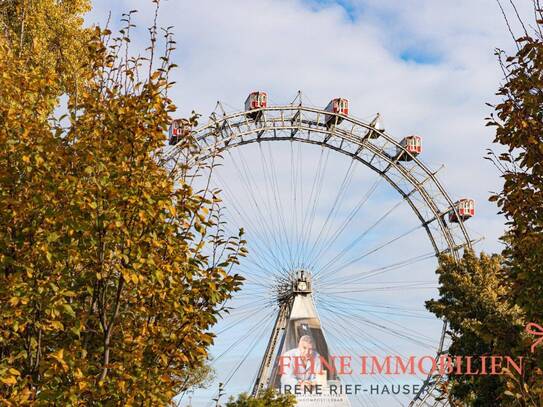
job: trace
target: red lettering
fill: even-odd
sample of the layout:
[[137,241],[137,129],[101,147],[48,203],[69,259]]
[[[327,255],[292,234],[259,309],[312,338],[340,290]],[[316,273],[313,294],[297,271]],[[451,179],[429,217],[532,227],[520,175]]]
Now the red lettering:
[[[340,356],[340,365],[339,374],[343,375],[347,374],[351,375],[353,372],[351,366],[351,356]],[[346,370],[346,368],[349,368],[349,371]]]
[[[409,358],[406,364],[404,364],[403,360],[400,356],[396,356],[395,358],[396,364],[395,362],[396,367],[395,374],[404,374],[408,373],[412,375],[416,374],[415,373],[414,368],[414,361],[415,357],[413,356],[409,357]],[[399,372],[399,366],[401,370],[401,373]]]
[[288,356],[280,356],[279,361],[279,373],[280,375],[284,375],[285,373],[285,369],[286,367],[290,367],[290,363],[286,364],[285,363],[285,359],[287,359],[289,363],[290,361],[290,357]]
[[372,361],[372,369],[371,374],[373,375],[376,369],[378,374],[382,374],[383,370],[385,370],[385,374],[389,375],[391,374],[390,367],[390,361],[391,357],[390,356],[386,356],[382,364],[379,364],[379,360],[377,357],[373,356],[371,357]]
[[[497,375],[501,374],[502,368],[502,363],[503,357],[501,356],[491,356],[491,375]],[[499,368],[499,370],[497,373],[497,368]],[[498,362],[499,360],[499,364]]]
[[519,364],[516,364],[511,357],[507,356],[505,358],[507,365],[507,367],[510,371],[512,366],[516,371],[517,371],[519,375],[522,375],[523,359],[523,357],[518,357],[518,360]]

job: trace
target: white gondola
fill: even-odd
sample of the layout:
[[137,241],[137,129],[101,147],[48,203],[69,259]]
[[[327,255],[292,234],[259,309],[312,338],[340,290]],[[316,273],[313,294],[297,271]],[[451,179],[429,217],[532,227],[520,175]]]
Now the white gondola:
[[422,152],[422,139],[420,136],[412,135],[413,136],[408,136],[401,140],[400,144],[403,149],[397,146],[396,156],[399,161],[410,161]]
[[325,122],[328,127],[333,124],[339,124],[343,119],[341,115],[345,116],[349,116],[349,100],[342,98],[336,98],[331,100],[325,109],[327,113],[328,112],[332,114],[325,114]]
[[175,119],[171,124],[169,130],[169,145],[176,145],[181,139],[189,136],[192,130],[192,126],[190,122],[186,119]]
[[449,216],[449,222],[454,223],[459,223],[459,217],[463,221],[467,220],[475,215],[475,202],[473,199],[469,199],[463,198],[456,202],[455,205],[458,214],[458,218],[456,214],[453,210],[450,211]]

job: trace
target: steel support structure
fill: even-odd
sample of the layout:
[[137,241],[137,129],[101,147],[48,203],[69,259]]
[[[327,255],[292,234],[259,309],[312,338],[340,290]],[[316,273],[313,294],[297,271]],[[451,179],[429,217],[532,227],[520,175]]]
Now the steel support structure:
[[[244,111],[230,114],[221,111],[222,116],[213,112],[208,123],[194,130],[193,134],[201,148],[198,160],[204,161],[229,149],[252,143],[280,141],[300,142],[317,145],[336,151],[362,163],[385,179],[407,202],[425,230],[436,254],[449,253],[458,261],[463,250],[472,246],[472,241],[462,221],[455,223],[446,222],[444,215],[453,211],[459,217],[454,202],[436,177],[437,171],[432,171],[387,133],[367,123],[354,118],[337,114],[333,124],[329,126],[325,123],[325,116],[335,114],[316,108],[295,104],[283,106],[272,106],[248,113]],[[286,323],[287,306],[281,306],[259,374],[260,380],[255,385],[253,392],[257,392],[266,387],[268,383],[271,360],[280,334]],[[408,406],[447,406],[447,401],[438,397],[444,378],[438,374],[428,377],[424,383],[428,391],[417,395]],[[164,166],[178,166],[179,158],[185,156],[181,147],[165,147],[163,154]],[[436,358],[446,352],[446,321],[444,321],[440,344]],[[410,157],[410,161],[400,161],[396,158],[401,155]],[[192,163],[185,163],[184,168],[190,168]],[[257,112],[259,120],[253,120]]]

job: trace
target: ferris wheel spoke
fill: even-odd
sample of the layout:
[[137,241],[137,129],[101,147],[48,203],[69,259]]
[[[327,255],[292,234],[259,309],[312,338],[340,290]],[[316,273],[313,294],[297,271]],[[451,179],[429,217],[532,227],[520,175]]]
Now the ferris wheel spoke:
[[[352,322],[348,319],[344,317],[334,315],[334,329],[343,339],[344,343],[349,342],[356,345],[369,356],[375,356],[384,357],[394,355],[402,356],[402,352],[387,345],[382,343],[382,341],[370,334],[366,330],[359,328],[352,328]],[[367,344],[372,346],[377,350],[370,350],[367,346]],[[330,321],[330,317],[326,319]],[[363,339],[366,343],[362,342]]]
[[[433,261],[435,258],[435,252],[431,251],[426,253],[393,263],[389,265],[382,266],[368,271],[357,273],[357,277],[350,277],[348,283],[351,285],[381,274],[391,271],[396,270],[422,262],[432,259]],[[324,287],[328,288],[340,286],[344,286],[346,283],[333,283],[333,279],[339,275],[337,274],[333,274],[319,279],[319,283]]]
[[418,225],[386,242],[383,243],[359,256],[336,268],[332,269],[331,266],[327,269],[321,269],[315,273],[315,276],[323,276],[338,272],[346,268],[375,253],[405,237],[418,230],[424,226],[422,225]]
[[232,317],[235,317],[240,314],[253,312],[258,309],[264,309],[276,308],[270,305],[270,300],[262,298],[258,300],[254,301],[247,302],[243,302],[246,298],[250,300],[253,299],[249,296],[245,297],[242,297],[236,298],[235,303],[232,303],[227,306],[227,311],[224,311],[224,315],[221,313],[219,322],[227,321],[226,320],[225,316]]
[[271,290],[254,289],[254,288],[249,291],[243,289],[242,292],[237,294],[234,298],[228,305],[232,307],[242,305],[241,301],[246,299],[254,301],[255,297],[260,299],[256,301],[259,301],[273,303],[274,298],[271,294]]
[[273,320],[274,310],[266,314],[262,319],[260,319],[247,330],[243,332],[241,336],[238,338],[229,346],[222,352],[217,356],[212,359],[212,365],[216,364],[222,357],[232,350],[236,348],[246,341],[249,337],[250,339],[252,333],[259,330],[257,329],[262,326],[263,323],[266,327],[266,322],[268,323]]
[[314,266],[321,256],[328,251],[342,234],[355,217],[366,203],[367,203],[382,181],[382,177],[379,177],[370,187],[368,191],[354,207],[348,215],[336,230],[332,233],[328,239],[325,239],[319,249],[314,256],[311,265]]
[[261,313],[268,308],[266,305],[259,307],[255,310],[246,310],[245,312],[237,314],[235,318],[239,320],[235,321],[230,321],[230,324],[220,330],[216,332],[216,335],[219,335],[239,325],[244,322],[245,322],[252,317]]
[[[256,256],[249,256],[244,259],[244,264],[240,265],[236,265],[236,270],[239,272],[243,272],[243,277],[247,280],[252,281],[256,284],[259,280],[261,285],[269,288],[272,286],[272,282],[276,279],[281,278],[281,272],[273,267],[268,267],[254,259]],[[266,280],[268,283],[266,284]]]
[[[247,192],[254,210],[256,211],[256,219],[258,223],[260,223],[262,229],[267,231],[267,233],[271,238],[273,244],[269,246],[278,249],[277,252],[281,258],[281,264],[286,265],[288,264],[288,260],[285,255],[281,243],[278,239],[281,235],[274,231],[279,230],[275,224],[275,216],[265,216],[265,208],[269,214],[273,211],[270,210],[268,199],[263,201],[264,208],[263,209],[256,198],[268,195],[261,192],[257,185],[252,186],[254,183],[246,166],[242,157],[241,152],[236,149],[242,163],[242,171],[236,161],[233,154],[228,150],[231,160],[246,191]],[[248,215],[252,211],[245,211]]]
[[[375,314],[374,318],[383,322],[388,323],[397,327],[419,339],[422,341],[426,341],[429,346],[432,347],[432,343],[435,339],[428,336],[424,335],[418,331],[412,329],[389,319],[390,318],[385,318],[379,315],[373,311],[366,309],[359,309],[357,310],[351,306],[339,309],[338,315],[348,316],[349,319],[354,318],[363,318],[371,322],[371,320],[364,318],[360,313],[367,314]],[[324,302],[324,307],[328,309],[333,306],[337,308],[337,303],[328,302]],[[398,316],[398,314],[389,314],[393,316]],[[436,320],[436,317],[431,319]]]
[[270,150],[268,152],[268,157],[266,157],[266,153],[263,151],[262,144],[258,144],[261,160],[261,166],[264,177],[264,181],[266,188],[268,198],[270,189],[274,197],[272,201],[275,207],[275,212],[272,211],[270,202],[268,202],[269,216],[271,219],[271,223],[278,224],[276,227],[278,237],[280,238],[280,248],[284,255],[287,264],[292,268],[293,266],[293,259],[291,245],[289,241],[288,234],[284,217],[284,212],[282,208],[281,195],[278,187],[276,174],[275,173],[275,164],[273,156]]
[[[302,267],[303,261],[302,257],[303,255],[302,246],[304,231],[304,223],[308,211],[304,207],[304,202],[305,198],[303,184],[304,183],[303,176],[303,156],[301,153],[301,146],[298,144],[296,151],[296,158],[294,154],[294,143],[290,143],[291,188],[291,203],[294,210],[294,217],[293,222],[294,226],[293,230],[293,241],[295,244],[294,256],[296,261],[296,268]],[[320,165],[322,161],[322,149],[319,159],[318,171],[320,171]],[[316,173],[314,180],[316,180],[318,176]],[[311,193],[312,195],[314,182],[313,183]]]
[[[289,239],[289,234],[286,227],[286,223],[284,217],[284,213],[283,206],[275,172],[275,161],[271,151],[268,147],[268,152],[267,157],[261,143],[258,146],[260,151],[262,172],[264,176],[264,182],[267,187],[266,191],[268,192],[268,204],[271,208],[271,202],[273,202],[275,210],[274,212],[270,211],[271,220],[276,227],[278,237],[281,243],[280,249],[283,253],[284,257],[287,260],[285,264],[289,270],[294,267],[294,261],[292,253],[292,245]],[[269,199],[270,196],[269,191],[271,191],[273,199]]]
[[[415,339],[420,336],[420,334],[413,332],[409,335],[406,334],[401,331],[363,317],[359,315],[355,314],[350,314],[346,312],[342,311],[335,310],[335,312],[338,317],[345,316],[349,317],[351,320],[354,319],[367,326],[371,327],[376,330],[391,336],[404,339],[405,340],[419,346],[424,349],[433,348],[434,344],[428,342],[422,339]],[[411,331],[403,326],[399,327],[404,331]],[[334,311],[332,309],[323,305],[322,307],[330,311]],[[412,334],[416,334],[415,338]],[[394,323],[390,324],[394,326]]]
[[422,319],[435,320],[436,318],[430,315],[426,309],[406,306],[392,306],[387,304],[383,304],[370,301],[359,301],[357,298],[341,296],[330,294],[323,299],[318,299],[318,304],[324,303],[326,305],[332,303],[334,307],[344,311],[363,313],[366,312],[387,312],[394,316],[403,313],[407,313],[411,315],[418,316]]
[[[341,184],[332,206],[329,211],[313,247],[312,247],[310,255],[313,256],[308,260],[310,267],[314,267],[315,262],[317,261],[324,250],[329,247],[328,245],[331,240],[333,240],[334,233],[330,239],[326,238],[333,226],[330,222],[332,214],[337,213],[335,212],[341,208],[338,205],[345,195],[352,180],[355,166],[358,163],[352,159]],[[342,229],[341,225],[338,229]]]
[[[323,270],[328,268],[339,261],[352,249],[361,241],[376,227],[382,222],[399,207],[406,201],[405,198],[403,198],[388,210],[376,221],[367,228],[359,235],[349,244],[323,266],[322,267]],[[337,238],[337,235],[333,240],[328,247],[330,247]],[[348,221],[349,222],[353,221],[351,217]]]
[[264,325],[262,330],[257,334],[255,340],[249,346],[249,348],[241,360],[236,366],[224,382],[225,387],[228,384],[255,349],[256,345],[260,342],[265,339],[266,333],[270,330],[272,322],[273,322],[273,318],[270,318]]
[[318,205],[324,186],[323,178],[327,171],[330,153],[330,150],[325,151],[321,147],[321,155],[319,159],[318,165],[313,181],[311,194],[308,201],[312,204],[309,209],[304,215],[301,237],[301,254],[304,267],[308,266],[307,261],[307,249],[313,232],[314,222],[316,217]]
[[[401,352],[387,345],[382,343],[382,338],[375,338],[365,330],[361,329],[352,329],[352,323],[351,321],[341,317],[338,319],[334,318],[335,329],[337,329],[340,337],[349,342],[356,344],[359,349],[363,349],[367,355],[380,357],[409,355],[411,351]],[[362,339],[370,344],[375,348],[380,350],[382,353],[367,349],[363,342],[361,342]],[[386,375],[382,377],[389,383],[396,382],[398,381],[395,377],[387,377]],[[424,376],[417,372],[415,375],[419,380],[425,380]]]
[[[265,292],[263,293],[271,292],[274,288],[271,282],[265,283],[259,282],[263,279],[259,276],[251,275],[246,271],[242,274],[245,279],[243,283],[242,292],[251,289],[251,294],[255,293],[255,291],[260,293]],[[267,282],[267,279],[263,280]]]
[[326,291],[326,293],[333,294],[361,293],[365,292],[388,291],[400,290],[425,289],[436,289],[440,287],[434,283],[436,282],[432,282],[430,283],[406,283],[400,284],[390,285],[379,287],[354,287],[353,289],[335,290]]
[[[249,233],[251,236],[251,244],[254,244],[256,248],[260,249],[261,254],[265,261],[272,265],[276,269],[281,269],[281,260],[277,258],[274,252],[271,248],[275,246],[268,236],[268,229],[261,224],[260,227],[254,223],[250,217],[244,217],[242,214],[243,209],[228,186],[228,184],[217,174],[217,178],[221,179],[223,185],[225,196],[232,205],[226,207],[231,209],[228,213],[237,224],[241,225],[246,224],[249,228]],[[255,232],[259,230],[262,231],[262,235]]]
[[[427,314],[430,312],[424,308],[407,306],[403,305],[399,306],[395,306],[388,304],[384,304],[372,301],[361,301],[359,297],[348,297],[330,294],[326,294],[326,298],[318,301],[333,301],[334,306],[340,307],[344,306],[348,309],[353,310],[365,311],[369,308],[383,309],[393,311],[405,311]],[[428,317],[432,319],[436,317]]]
[[[411,310],[407,308],[401,307],[392,308],[384,306],[373,305],[368,303],[362,307],[358,307],[359,303],[354,297],[351,302],[341,302],[341,299],[346,299],[346,297],[340,297],[334,296],[334,305],[342,309],[347,309],[352,312],[359,312],[380,315],[400,316],[414,319],[435,320],[435,317],[428,315],[428,311],[419,309]],[[332,296],[327,294],[327,297]]]
[[[297,157],[298,171],[297,169],[298,177],[299,193],[298,197],[299,208],[297,212],[298,216],[296,223],[298,225],[297,230],[297,248],[296,252],[297,266],[299,268],[306,267],[303,248],[302,246],[307,239],[305,236],[304,224],[305,216],[309,208],[306,202],[307,196],[307,192],[310,183],[306,183],[307,171],[303,171],[308,167],[308,163],[303,163],[304,155],[302,152],[302,144],[297,143]],[[314,179],[317,179],[317,174],[315,174]],[[321,175],[324,171],[324,167],[321,171]]]
[[[272,280],[280,278],[284,276],[287,270],[277,268],[278,266],[273,263],[270,267],[270,262],[266,265],[262,263],[257,260],[258,256],[250,252],[248,256],[242,260],[248,265],[237,265],[237,269],[246,272],[245,277],[253,277],[262,279],[270,281],[270,285]],[[273,279],[270,279],[271,276]]]
[[[348,333],[345,336],[345,332],[351,332],[349,324],[345,325],[341,323],[336,324],[337,320],[333,320],[337,330],[337,335],[328,331],[328,335],[333,339],[338,342],[342,348],[349,351],[352,355],[356,355],[360,353],[360,349],[365,350],[365,353],[370,354],[370,353],[360,341],[358,337]],[[380,384],[394,384],[398,380],[393,377],[388,377],[385,375],[375,375],[371,377]],[[351,375],[350,378],[356,382],[356,379],[362,380],[362,375]],[[393,397],[398,404],[403,405],[400,399],[396,395],[392,394]],[[353,344],[357,346],[358,352],[353,348]]]
[[[247,297],[253,301],[243,303],[240,299],[244,298],[238,295],[233,301],[228,307],[230,314],[232,310],[238,310],[246,308],[257,307],[263,304],[268,304],[272,301],[266,298],[260,298],[256,300],[254,300],[254,296],[251,295]],[[237,304],[239,303],[237,302],[242,302],[242,303]]]
[[[267,227],[265,227],[261,221],[261,218],[257,219],[260,226],[256,225],[250,217],[243,216],[242,212],[245,212],[240,204],[228,187],[226,182],[222,181],[223,184],[227,193],[229,202],[233,203],[229,206],[234,210],[229,213],[236,222],[241,225],[246,224],[250,227],[248,234],[251,237],[250,242],[259,250],[260,256],[270,267],[261,267],[269,271],[273,270],[285,272],[284,264],[284,260],[279,259],[272,248],[277,246],[277,242],[272,242],[272,239],[268,237],[269,232]],[[262,231],[262,235],[254,232],[259,230]],[[256,262],[256,260],[252,259],[248,261]],[[253,258],[256,256],[250,256]]]
[[[338,188],[333,202],[331,208],[327,211],[327,215],[319,230],[317,236],[311,245],[307,254],[308,258],[307,259],[308,265],[310,268],[314,261],[315,255],[313,254],[319,246],[326,233],[331,226],[329,225],[333,215],[339,203],[348,189],[354,172],[355,164],[354,160],[351,160],[348,167]],[[312,229],[312,223],[311,224],[310,232],[307,241],[307,247],[309,247]],[[312,222],[315,215],[315,209],[317,201],[315,200],[312,213],[313,217]],[[322,188],[323,181],[320,182]]]
[[298,243],[299,239],[298,210],[298,201],[300,201],[303,195],[302,193],[298,194],[298,179],[301,179],[301,175],[298,164],[301,159],[301,155],[297,155],[294,159],[293,144],[291,141],[290,146],[290,194],[291,200],[290,204],[292,209],[293,221],[293,227],[290,228],[291,236],[291,241],[295,244],[294,251],[294,256],[296,263],[296,267],[298,267],[298,254],[299,248]]
[[[321,305],[321,308],[328,311],[333,312],[334,316],[340,320],[343,320],[350,323],[351,327],[349,333],[352,334],[356,331],[356,336],[362,335],[363,336],[373,337],[370,333],[369,329],[397,338],[404,340],[406,343],[410,343],[424,349],[432,348],[434,346],[426,342],[422,339],[404,333],[405,327],[401,327],[402,331],[396,329],[363,317],[359,315],[341,311],[330,308],[332,306]],[[353,324],[353,321],[357,321],[360,324],[357,326]],[[395,349],[390,348],[393,352],[397,353],[399,352]],[[367,329],[362,329],[361,323]]]

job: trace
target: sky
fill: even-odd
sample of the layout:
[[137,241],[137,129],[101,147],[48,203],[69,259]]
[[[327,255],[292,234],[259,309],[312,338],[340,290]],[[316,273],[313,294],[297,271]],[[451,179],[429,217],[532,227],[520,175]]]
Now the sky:
[[[492,111],[486,104],[496,102],[495,93],[502,77],[494,53],[496,47],[511,51],[514,45],[496,0],[459,0],[454,2],[429,0],[394,1],[390,0],[228,0],[204,0],[199,2],[179,1],[162,1],[159,22],[160,26],[173,26],[178,47],[172,60],[179,65],[173,76],[177,83],[171,94],[181,117],[195,111],[207,116],[219,99],[228,111],[240,110],[247,94],[254,89],[267,90],[272,104],[288,104],[301,89],[309,103],[323,107],[332,97],[341,96],[350,99],[353,116],[366,119],[379,111],[383,116],[388,133],[399,139],[408,134],[422,135],[424,144],[423,160],[431,167],[446,166],[439,176],[453,198],[473,197],[477,204],[477,217],[468,224],[475,233],[486,237],[479,250],[496,251],[501,247],[498,240],[503,230],[503,219],[496,215],[497,209],[487,201],[489,192],[499,190],[501,183],[495,168],[482,158],[492,146],[492,130],[485,127],[485,119]],[[139,10],[135,22],[139,27],[133,40],[134,46],[144,49],[148,36],[145,27],[150,24],[153,16],[151,2],[146,0],[112,1],[97,0],[87,19],[88,24],[104,24],[110,11],[113,27],[120,20],[122,11]],[[502,1],[514,32],[522,33],[508,2]],[[529,20],[531,11],[530,1],[518,2],[519,12]]]
[[[330,99],[341,96],[349,99],[351,115],[368,122],[378,111],[382,114],[387,133],[398,140],[411,133],[423,136],[423,152],[419,158],[432,169],[445,165],[437,176],[453,199],[468,197],[476,200],[476,216],[466,224],[473,238],[485,237],[475,248],[494,253],[501,250],[499,239],[504,230],[504,221],[488,198],[491,192],[500,190],[501,182],[496,169],[484,157],[488,148],[500,149],[492,144],[492,129],[484,125],[492,110],[488,105],[499,101],[495,95],[503,77],[495,53],[496,47],[512,53],[515,47],[497,0],[249,0],[234,0],[166,1],[162,0],[158,21],[161,26],[172,26],[178,46],[172,58],[179,67],[172,76],[176,83],[170,94],[178,108],[177,116],[184,117],[194,110],[206,117],[214,110],[217,100],[230,112],[242,110],[246,95],[253,90],[266,90],[272,105],[289,104],[301,89],[305,104],[324,107]],[[147,27],[153,20],[153,7],[149,0],[97,1],[86,19],[87,23],[104,25],[111,10],[111,27],[118,28],[122,12],[137,8],[132,45],[134,52],[143,51],[148,43]],[[508,0],[501,0],[513,32],[520,36],[522,29]],[[520,16],[531,22],[532,10],[530,0],[516,1]],[[371,205],[374,212],[390,199],[390,195],[382,194],[380,200]],[[380,265],[376,260],[366,268]],[[418,241],[414,238],[406,247]]]

